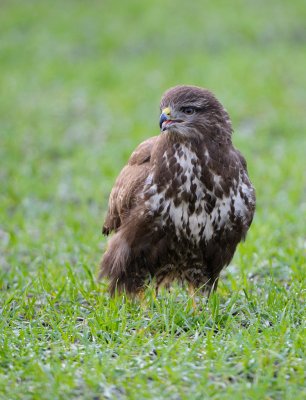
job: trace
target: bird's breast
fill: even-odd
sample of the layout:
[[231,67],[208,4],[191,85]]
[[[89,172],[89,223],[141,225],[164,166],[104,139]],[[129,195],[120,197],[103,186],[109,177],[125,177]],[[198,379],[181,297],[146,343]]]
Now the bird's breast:
[[[209,241],[214,234],[226,226],[230,226],[238,215],[242,217],[246,210],[246,205],[238,191],[239,181],[232,182],[232,186],[226,194],[222,187],[222,176],[216,174],[208,168],[209,156],[208,152],[204,151],[203,158],[199,159],[196,153],[186,146],[178,145],[163,153],[162,158],[156,169],[158,173],[153,170],[146,180],[145,194],[147,210],[157,218],[164,229],[172,229],[178,238],[186,238],[196,244],[202,240]],[[210,181],[210,188],[204,183]],[[244,194],[247,188],[243,187]]]

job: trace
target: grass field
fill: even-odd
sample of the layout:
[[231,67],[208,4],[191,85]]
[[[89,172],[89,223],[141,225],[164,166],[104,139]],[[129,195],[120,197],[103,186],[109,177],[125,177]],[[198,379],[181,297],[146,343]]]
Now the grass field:
[[[254,399],[305,399],[305,250],[306,184],[305,163],[306,141],[306,6],[304,0],[286,1],[153,1],[30,1],[2,0],[0,18],[1,47],[0,58],[0,164],[0,399],[7,399]],[[233,141],[247,158],[250,176],[257,190],[257,213],[246,242],[240,246],[230,266],[223,274],[218,291],[200,311],[194,313],[186,291],[176,288],[171,294],[163,293],[156,301],[148,288],[145,307],[121,297],[109,299],[105,283],[97,283],[97,266],[106,244],[100,232],[110,190],[116,176],[135,146],[142,140],[158,133],[159,99],[165,89],[179,83],[195,84],[212,89],[230,113],[235,130]]]

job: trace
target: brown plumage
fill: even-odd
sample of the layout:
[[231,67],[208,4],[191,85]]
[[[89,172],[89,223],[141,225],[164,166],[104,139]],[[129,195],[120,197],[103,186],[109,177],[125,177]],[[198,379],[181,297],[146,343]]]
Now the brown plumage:
[[190,289],[197,289],[207,293],[216,288],[220,271],[231,261],[238,243],[243,240],[252,221],[255,208],[255,192],[248,177],[246,163],[243,157],[233,146],[231,140],[232,129],[230,119],[226,111],[212,93],[205,89],[193,86],[178,86],[168,90],[163,96],[161,102],[160,135],[151,138],[140,144],[132,154],[128,163],[120,173],[110,195],[108,212],[103,228],[103,234],[115,233],[111,238],[101,263],[101,276],[109,279],[111,293],[124,291],[131,295],[141,292],[150,279],[155,279],[157,289],[162,285],[168,285],[174,280],[188,283]]

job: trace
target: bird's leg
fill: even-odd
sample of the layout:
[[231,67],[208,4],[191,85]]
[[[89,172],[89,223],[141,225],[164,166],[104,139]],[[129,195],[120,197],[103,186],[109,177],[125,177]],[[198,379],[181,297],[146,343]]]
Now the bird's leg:
[[146,303],[144,290],[142,290],[138,292],[137,295],[140,301],[140,303],[142,307],[143,308],[147,308],[145,307]]
[[192,300],[192,305],[195,312],[197,308],[197,305],[195,299],[195,291],[194,287],[192,283],[188,283],[188,289],[189,295]]
[[[137,294],[137,296],[139,300],[141,307],[143,310],[147,310],[149,306],[150,302],[145,298],[145,289],[141,289]],[[153,290],[151,294],[152,296],[153,302],[156,301],[156,292],[154,291]]]
[[144,293],[144,291],[140,291],[142,292],[139,292],[138,296],[139,296],[140,301],[143,302],[145,298]]

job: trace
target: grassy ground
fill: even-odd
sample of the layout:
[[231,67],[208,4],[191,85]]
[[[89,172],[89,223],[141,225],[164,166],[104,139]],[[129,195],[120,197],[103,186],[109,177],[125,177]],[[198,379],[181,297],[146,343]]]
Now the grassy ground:
[[[0,101],[0,185],[0,399],[15,399],[299,399],[305,398],[305,311],[305,236],[306,56],[305,1],[168,1],[31,1],[3,0],[1,4]],[[194,315],[186,292],[176,288],[172,294],[163,293],[156,301],[148,289],[145,308],[123,298],[109,299],[104,285],[96,282],[97,265],[106,243],[100,232],[109,192],[116,175],[137,143],[158,132],[158,101],[164,89],[179,83],[191,83],[211,88],[229,110],[235,129],[234,142],[247,158],[251,177],[257,189],[258,204],[256,217],[247,239],[224,274],[218,292]]]

